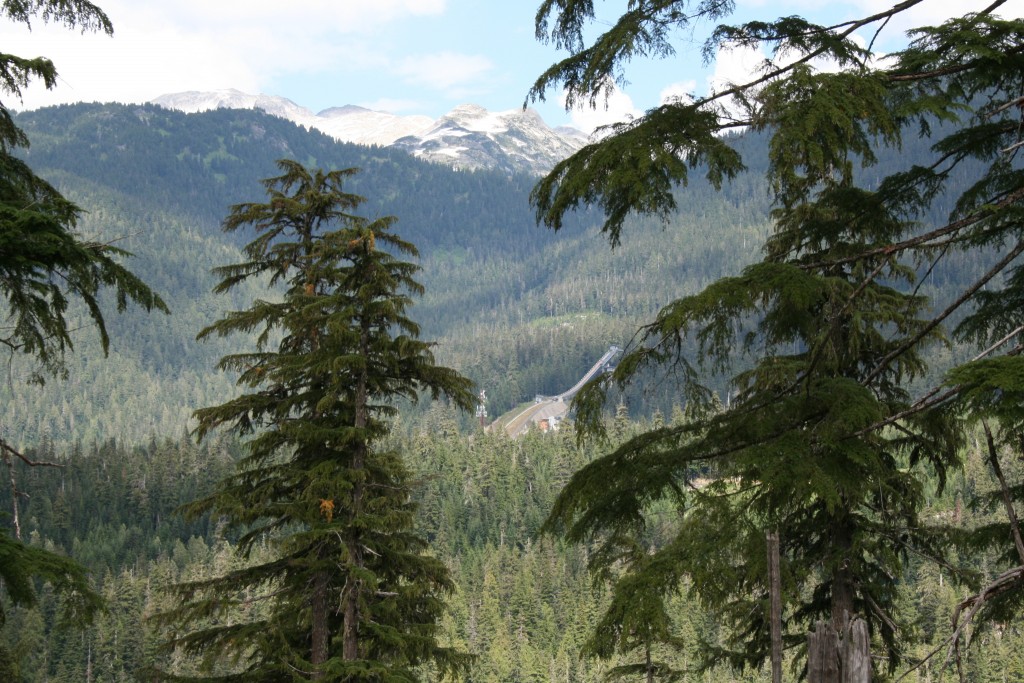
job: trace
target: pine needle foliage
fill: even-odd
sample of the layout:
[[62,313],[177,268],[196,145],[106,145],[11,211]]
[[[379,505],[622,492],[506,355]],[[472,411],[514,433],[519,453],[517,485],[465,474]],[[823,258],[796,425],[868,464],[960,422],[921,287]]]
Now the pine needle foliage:
[[[82,306],[99,335],[103,352],[108,353],[110,341],[100,300],[102,292],[112,293],[119,313],[132,302],[150,311],[170,312],[160,297],[120,262],[129,253],[114,246],[83,237],[75,230],[82,211],[15,155],[29,146],[29,139],[13,120],[8,97],[20,100],[23,89],[37,79],[48,89],[56,86],[57,72],[53,62],[43,57],[27,58],[0,52],[0,193],[0,347],[7,351],[9,362],[17,355],[30,361],[29,383],[42,384],[50,377],[66,378],[65,354],[74,348],[68,308],[75,303]],[[24,545],[18,537],[17,501],[15,502],[13,535],[6,527],[0,530],[0,583],[13,606],[35,605],[37,580],[50,584],[63,596],[69,621],[84,626],[101,607],[102,599],[93,591],[84,568],[68,558],[43,549]],[[0,4],[0,18],[30,27],[35,19],[82,30],[112,33],[112,25],[101,9],[86,0],[3,0]],[[42,465],[23,456],[9,443],[0,437],[0,457],[8,466],[15,501],[18,497],[13,459],[34,466]],[[9,665],[6,648],[0,647],[0,667]],[[0,606],[0,624],[6,617]]]
[[[15,123],[7,105],[0,102],[0,291],[5,303],[5,321],[0,330],[0,344],[12,354],[27,354],[38,364],[30,379],[41,384],[48,375],[66,376],[63,354],[74,347],[67,319],[69,303],[76,300],[83,304],[99,335],[105,354],[111,344],[99,302],[100,292],[109,288],[114,294],[119,312],[132,302],[148,310],[169,311],[163,301],[119,261],[129,253],[110,244],[82,238],[75,230],[82,210],[69,201],[14,154],[30,142]],[[88,31],[112,32],[110,21],[98,7],[86,1],[10,0],[0,4],[0,14],[10,20],[30,26],[34,18]],[[20,99],[23,88],[37,78],[49,89],[56,85],[57,73],[52,61],[41,57],[29,59],[0,53],[0,94]]]
[[[5,535],[0,536],[0,577],[11,604],[20,607],[30,607],[37,604],[36,581],[41,581],[53,586],[62,597],[62,621],[69,625],[84,627],[103,606],[103,599],[93,590],[87,573],[74,560],[37,547],[26,545]],[[6,613],[0,605],[0,625],[6,622]]]
[[[364,198],[344,191],[343,184],[356,170],[313,171],[292,160],[281,160],[281,175],[266,180],[267,201],[235,205],[223,225],[228,232],[251,227],[257,235],[244,249],[245,261],[216,269],[222,279],[216,290],[223,293],[254,277],[283,289],[283,295],[254,301],[248,309],[231,312],[199,333],[200,339],[214,335],[255,335],[256,350],[225,356],[219,367],[238,373],[243,392],[226,403],[196,411],[200,439],[219,428],[247,438],[247,454],[214,494],[187,507],[190,515],[212,514],[225,520],[228,532],[236,533],[243,566],[212,579],[179,585],[182,605],[159,618],[174,628],[167,646],[202,658],[204,672],[197,680],[264,681],[292,680],[405,682],[418,680],[418,666],[432,664],[446,674],[461,670],[467,657],[438,643],[438,621],[452,585],[444,564],[426,554],[425,542],[414,530],[415,505],[410,500],[410,475],[400,455],[381,445],[397,402],[427,392],[434,399],[445,397],[466,410],[475,405],[469,382],[454,371],[434,364],[430,343],[418,339],[418,328],[405,312],[421,288],[414,279],[418,266],[400,259],[417,251],[391,231],[395,218],[367,219],[353,214]],[[271,559],[255,561],[254,549],[267,549]],[[254,600],[262,609],[244,611]]]
[[[843,612],[863,615],[892,668],[905,648],[895,596],[909,553],[942,558],[952,531],[928,527],[921,518],[926,477],[944,482],[964,438],[963,412],[990,415],[1013,427],[1013,394],[1009,374],[994,385],[994,371],[1016,363],[1024,282],[1020,269],[1024,176],[1020,169],[1024,58],[1024,20],[998,17],[1003,0],[938,25],[915,28],[908,48],[879,63],[859,40],[926,0],[907,0],[875,14],[826,27],[798,17],[708,27],[705,58],[736,47],[763,48],[771,57],[749,81],[656,107],[580,150],[538,183],[532,196],[538,222],[558,230],[567,212],[594,203],[605,210],[604,232],[613,247],[621,242],[629,215],[671,216],[677,209],[673,190],[701,171],[717,186],[744,166],[722,134],[742,126],[769,136],[767,184],[774,198],[774,231],[765,242],[762,261],[669,304],[638,333],[613,374],[584,388],[574,400],[580,438],[606,439],[604,413],[611,390],[659,371],[677,374],[693,421],[653,429],[618,446],[577,473],[557,501],[546,528],[597,546],[592,567],[602,577],[644,530],[652,510],[670,503],[678,512],[678,535],[617,580],[616,587],[643,585],[657,597],[683,589],[684,583],[733,630],[732,641],[706,644],[707,661],[757,666],[766,658],[769,634],[764,531],[780,532],[787,640],[794,647],[811,624],[822,617],[841,627]],[[719,20],[732,9],[729,3],[636,0],[618,22],[587,40],[597,10],[591,0],[547,0],[537,12],[537,35],[573,53],[540,75],[527,99],[562,86],[569,105],[594,102],[624,79],[625,65],[634,55],[672,55],[673,31]],[[953,372],[947,388],[910,390],[927,377],[927,357],[955,318],[953,335],[980,345],[989,361]],[[919,295],[921,283],[944,258],[965,251],[978,266],[976,279],[940,310]],[[878,146],[898,147],[911,135],[931,136],[932,160],[858,186],[859,169],[875,164]],[[724,374],[732,389],[728,409],[715,412],[709,379]],[[944,223],[925,220],[939,201],[952,207]],[[636,625],[643,611],[609,616]],[[692,485],[696,474],[711,475],[713,483],[699,489]],[[659,610],[645,610],[651,628],[660,623]],[[822,59],[839,67],[829,73],[813,68]]]
[[[678,511],[677,535],[618,582],[616,588],[639,585],[663,599],[687,586],[731,628],[732,642],[707,646],[708,666],[724,659],[736,666],[760,666],[767,654],[767,578],[764,531],[777,528],[782,542],[784,580],[789,606],[787,640],[794,645],[809,626],[821,619],[839,621],[843,612],[866,614],[894,664],[901,653],[896,608],[898,581],[910,551],[942,556],[943,530],[927,528],[919,514],[924,502],[923,481],[911,464],[942,474],[957,463],[958,436],[943,422],[907,420],[895,431],[875,428],[889,417],[906,411],[912,401],[902,382],[920,376],[926,367],[918,351],[905,353],[874,378],[867,378],[880,361],[928,324],[919,314],[927,302],[891,286],[904,269],[884,256],[859,268],[887,270],[889,285],[874,281],[855,297],[860,269],[814,272],[793,261],[764,261],[665,308],[657,320],[642,331],[638,350],[612,375],[612,382],[626,382],[637,366],[675,362],[694,403],[712,395],[703,378],[731,369],[739,355],[749,368],[731,373],[734,395],[730,407],[698,420],[643,433],[579,471],[556,502],[547,528],[564,530],[571,541],[599,544],[591,562],[596,571],[621,560],[622,542],[644,532],[651,508],[669,503]],[[834,244],[841,251],[851,246],[840,238],[869,239],[872,233],[851,224],[837,234],[827,207],[806,213],[821,246],[801,255],[807,262],[825,261]],[[596,420],[606,385],[594,385],[579,406],[583,421]],[[695,339],[699,352],[692,364],[679,356],[685,339]],[[713,468],[712,484],[696,490],[692,480]],[[893,224],[877,216],[869,223],[884,234]],[[860,202],[860,193],[843,193]]]

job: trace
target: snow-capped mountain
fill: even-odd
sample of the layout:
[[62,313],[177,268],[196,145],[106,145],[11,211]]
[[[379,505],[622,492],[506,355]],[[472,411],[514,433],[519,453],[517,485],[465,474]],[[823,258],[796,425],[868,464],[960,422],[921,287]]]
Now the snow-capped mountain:
[[526,172],[538,174],[548,171],[558,162],[579,149],[586,141],[586,136],[581,132],[556,131],[546,125],[538,113],[532,110],[512,110],[501,112],[490,112],[476,105],[460,105],[436,121],[427,131],[398,139],[393,145],[421,158],[465,168],[495,168],[509,172]]
[[152,100],[154,104],[190,113],[220,108],[258,109],[320,131],[341,141],[370,145],[393,146],[425,159],[467,169],[492,168],[512,172],[544,173],[585,144],[586,134],[571,128],[551,129],[534,110],[515,110],[493,113],[474,105],[461,105],[435,121],[426,116],[401,116],[350,105],[331,108],[315,113],[285,98],[266,95],[252,95],[230,89],[207,92],[187,92],[163,95]]
[[352,105],[328,109],[316,114],[285,98],[262,94],[252,95],[233,89],[206,92],[194,91],[163,95],[150,102],[169,108],[191,113],[221,108],[248,109],[259,109],[269,114],[285,118],[305,127],[317,129],[339,140],[359,144],[388,146],[400,137],[416,134],[427,129],[434,123],[428,116],[413,116],[403,117],[384,112],[378,112]]
[[301,120],[315,118],[313,112],[285,98],[266,95],[252,95],[233,89],[226,89],[206,92],[192,91],[162,95],[150,101],[167,108],[190,113],[224,108],[229,109],[259,109],[269,114],[298,122]]

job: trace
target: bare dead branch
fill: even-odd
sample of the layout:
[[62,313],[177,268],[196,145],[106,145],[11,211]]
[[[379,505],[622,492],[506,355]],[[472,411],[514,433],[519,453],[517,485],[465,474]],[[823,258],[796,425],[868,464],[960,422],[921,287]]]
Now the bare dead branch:
[[894,683],[899,683],[912,673],[916,672],[937,654],[945,649],[952,638],[948,637],[932,650],[926,654],[923,658],[897,678]]
[[1022,565],[1024,565],[1024,542],[1021,535],[1017,514],[1013,506],[1006,480],[999,462],[992,433],[987,421],[982,419],[982,424],[986,438],[990,463],[1000,485],[1000,492],[1010,525],[1012,537]]
[[1005,103],[1004,104],[985,114],[984,118],[990,118],[995,115],[1015,106],[1020,106],[1024,105],[1024,96],[1022,96]]
[[27,465],[31,467],[36,467],[38,466],[45,467],[64,468],[63,464],[46,461],[34,461],[12,447],[7,441],[0,439],[0,451],[17,457]]
[[1024,147],[1024,141],[1020,141],[1009,146],[1001,150],[1001,153],[1007,154],[1021,147]]
[[[962,679],[963,677],[960,653],[960,641],[967,626],[972,624],[977,614],[987,601],[1012,590],[1021,588],[1024,584],[1024,566],[1018,566],[1004,572],[977,593],[961,601],[954,610],[951,620],[951,624],[953,628],[948,652],[943,664],[943,668],[955,659]],[[964,642],[964,649],[969,647],[971,638],[969,632]],[[961,622],[960,616],[965,608],[969,610]]]

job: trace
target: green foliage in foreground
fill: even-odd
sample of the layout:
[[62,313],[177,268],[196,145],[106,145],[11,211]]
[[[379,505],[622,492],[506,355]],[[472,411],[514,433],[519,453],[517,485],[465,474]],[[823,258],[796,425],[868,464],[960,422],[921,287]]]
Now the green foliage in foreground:
[[[128,253],[107,243],[85,237],[77,231],[82,209],[67,199],[15,154],[30,143],[6,106],[0,103],[0,295],[3,299],[4,324],[0,333],[0,345],[11,354],[27,354],[37,366],[29,378],[40,384],[48,374],[66,376],[64,353],[72,347],[69,303],[80,302],[99,334],[104,355],[109,351],[110,340],[100,302],[100,291],[108,289],[115,293],[118,311],[124,311],[130,301],[148,310],[168,311],[165,303],[138,277],[119,262]],[[34,3],[4,2],[0,10],[2,17],[28,25],[36,18],[78,28],[113,33],[108,17],[92,3],[81,1],[71,3],[49,0]],[[44,58],[27,59],[4,53],[0,57],[0,95],[18,98],[30,81],[39,79],[48,90],[56,85],[57,73],[53,63]]]
[[[147,310],[168,311],[166,304],[147,284],[119,261],[129,253],[106,243],[87,238],[77,230],[82,211],[16,155],[29,146],[29,139],[16,123],[7,105],[0,101],[0,344],[9,365],[17,357],[25,360],[29,384],[42,384],[51,376],[67,378],[65,354],[73,348],[72,331],[77,323],[71,305],[78,305],[98,333],[103,354],[109,354],[110,338],[100,299],[101,293],[111,293],[120,313],[132,302]],[[6,426],[0,434],[0,457],[9,472],[13,529],[0,528],[0,580],[6,599],[15,606],[32,606],[37,602],[36,582],[45,582],[63,596],[67,617],[80,625],[88,622],[103,601],[91,589],[81,566],[71,559],[54,554],[47,548],[26,546],[21,535],[19,512],[21,497],[13,467],[14,460],[37,468],[48,464],[28,458],[11,443]],[[28,2],[5,0],[0,6],[0,18],[29,26],[36,20],[110,34],[113,27],[104,12],[87,0],[35,0]],[[27,58],[3,52],[0,56],[0,96],[18,99],[30,82],[38,79],[47,90],[56,86],[57,72],[53,62],[43,57]],[[11,653],[0,646],[0,673],[10,677]],[[0,604],[0,624],[7,616]]]
[[[639,647],[664,638],[656,595],[669,595],[688,579],[707,606],[732,627],[730,649],[707,649],[710,659],[757,665],[770,656],[764,534],[779,532],[783,558],[783,628],[791,645],[822,620],[842,634],[850,617],[864,618],[891,673],[902,661],[900,583],[914,554],[943,563],[951,531],[924,518],[927,481],[944,482],[955,469],[968,422],[982,420],[990,446],[988,459],[998,474],[999,461],[988,420],[999,416],[1000,442],[1020,444],[1020,426],[1009,397],[1017,395],[1024,277],[1024,173],[1021,169],[1020,111],[1024,64],[1024,18],[1001,18],[1002,0],[940,24],[912,29],[909,45],[880,63],[854,33],[880,31],[922,0],[827,27],[797,16],[716,26],[735,6],[730,0],[636,2],[611,24],[600,19],[591,0],[543,0],[537,14],[537,35],[571,51],[538,78],[530,97],[564,86],[568,103],[594,101],[608,90],[636,54],[666,56],[674,52],[672,37],[708,21],[705,56],[738,47],[765,49],[777,57],[746,83],[731,84],[702,97],[677,99],[608,130],[541,179],[531,196],[539,220],[556,231],[573,208],[598,204],[607,214],[602,229],[614,247],[626,240],[628,215],[668,218],[679,209],[674,191],[698,171],[717,187],[739,174],[745,159],[720,134],[745,125],[769,137],[764,180],[772,195],[774,224],[759,262],[666,305],[636,336],[612,376],[583,389],[576,398],[582,437],[602,438],[611,389],[647,383],[652,373],[681,374],[689,408],[700,419],[691,426],[653,429],[612,450],[574,476],[557,502],[548,528],[602,548],[592,563],[600,575],[624,560],[630,571],[612,580],[619,591],[639,583],[648,620],[621,613],[608,618],[650,635]],[[968,623],[991,597],[1002,605],[991,613],[1006,617],[1024,601],[1024,546],[1012,506],[1020,487],[1004,487],[1004,500],[1016,553],[1004,555],[1006,573],[966,604]],[[946,388],[917,389],[929,374],[926,360],[948,329],[959,342],[977,344],[987,359],[955,369]],[[941,305],[919,296],[916,280],[958,252],[980,265],[979,271]],[[640,562],[632,548],[659,504],[674,506],[680,534]],[[865,181],[859,169],[875,166],[880,148],[896,148],[917,135],[930,138],[928,154]],[[725,377],[731,398],[725,412],[711,411],[713,375]],[[692,487],[692,469],[701,464],[713,469],[717,480],[700,491]],[[936,225],[926,219],[943,200],[952,206]],[[838,68],[815,68],[820,59]]]

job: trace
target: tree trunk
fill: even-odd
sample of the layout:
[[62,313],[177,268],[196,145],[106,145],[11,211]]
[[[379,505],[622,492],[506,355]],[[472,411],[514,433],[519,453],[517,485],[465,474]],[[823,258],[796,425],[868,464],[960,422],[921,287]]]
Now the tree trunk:
[[852,574],[848,568],[842,567],[834,573],[832,584],[831,611],[832,625],[837,633],[842,633],[855,612],[854,607],[854,588]]
[[[342,655],[344,660],[351,661],[359,658],[358,638],[359,610],[359,600],[362,587],[360,579],[350,576],[346,589],[343,612],[344,623],[343,634]],[[352,470],[358,474],[352,488],[351,509],[351,518],[356,521],[362,514],[364,490],[360,474],[365,465],[366,452],[368,447],[364,436],[354,447]],[[366,365],[364,365],[357,380],[355,400],[354,428],[361,430],[365,429],[369,422],[369,380]],[[361,570],[364,564],[362,544],[357,531],[352,531],[348,548],[350,565]],[[369,341],[369,323],[365,319],[361,323],[360,354],[368,365],[370,356]]]
[[808,641],[808,683],[842,683],[840,676],[840,656],[838,631],[829,623],[824,621],[818,621],[816,629],[809,632]]
[[866,620],[857,617],[851,623],[843,639],[843,652],[842,656],[843,676],[842,683],[871,683],[871,668],[870,641]]
[[358,659],[358,623],[359,619],[358,600],[359,589],[354,579],[350,579],[350,585],[347,590],[343,613],[344,624],[343,635],[343,647],[342,656],[345,661],[352,661]]
[[854,607],[855,591],[853,576],[849,567],[850,559],[853,554],[853,540],[854,524],[849,518],[849,508],[844,505],[845,512],[839,514],[832,524],[831,546],[838,559],[833,561],[830,591],[831,599],[831,619],[833,628],[840,634],[844,632],[849,621],[856,612]]
[[[364,560],[361,540],[357,531],[352,530],[347,546],[349,561],[349,575],[343,599],[343,629],[342,656],[345,661],[351,661],[359,659],[358,627],[361,616],[359,606],[363,582],[357,576],[364,564]],[[353,485],[351,519],[357,519],[361,514],[363,491],[362,483],[358,481]],[[364,467],[364,445],[356,446],[356,453],[353,460],[353,469],[358,472]]]
[[326,662],[328,654],[328,590],[329,576],[327,570],[320,570],[315,574],[311,600],[311,637],[312,641],[311,652],[312,676],[314,680],[320,679],[323,674],[321,667]]
[[781,625],[782,604],[781,597],[780,546],[778,531],[771,530],[766,533],[769,580],[770,602],[771,665],[773,683],[782,683],[782,654],[783,656]]

